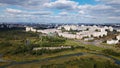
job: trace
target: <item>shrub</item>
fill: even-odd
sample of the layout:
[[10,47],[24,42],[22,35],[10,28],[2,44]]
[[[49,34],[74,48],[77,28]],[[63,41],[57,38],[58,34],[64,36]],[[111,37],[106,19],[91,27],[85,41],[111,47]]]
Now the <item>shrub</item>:
[[120,56],[120,53],[118,52],[113,51],[115,50],[110,49],[106,49],[102,51],[104,53],[110,55],[116,56]]

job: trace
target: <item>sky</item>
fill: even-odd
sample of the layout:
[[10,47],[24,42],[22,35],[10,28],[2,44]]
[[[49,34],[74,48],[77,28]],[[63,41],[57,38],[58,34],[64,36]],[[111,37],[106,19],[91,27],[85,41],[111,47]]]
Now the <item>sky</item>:
[[120,0],[0,0],[0,22],[22,22],[33,23],[31,22],[38,23],[120,23]]

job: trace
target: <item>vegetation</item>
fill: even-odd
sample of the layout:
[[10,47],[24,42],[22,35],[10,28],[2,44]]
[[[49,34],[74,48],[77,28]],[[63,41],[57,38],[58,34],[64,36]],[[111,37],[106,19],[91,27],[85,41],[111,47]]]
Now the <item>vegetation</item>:
[[98,61],[97,59],[91,58],[85,58],[81,59],[78,59],[72,60],[59,64],[52,64],[46,65],[42,65],[41,68],[120,68],[120,66],[113,64],[108,60],[104,61]]
[[[68,39],[68,40],[65,38],[57,36],[45,36],[41,34],[37,33],[30,32],[26,32],[18,30],[7,30],[5,31],[1,31],[0,36],[0,54],[9,55],[21,55],[19,54],[26,55],[37,55],[48,54],[60,52],[67,50],[72,50],[76,48],[80,48],[82,47],[78,45],[81,45],[77,42],[75,42],[73,41]],[[48,50],[44,49],[36,51],[33,51],[33,48],[36,47],[57,47],[60,46],[72,46],[72,48],[68,49]],[[79,47],[76,47],[77,46]]]
[[[9,60],[13,60],[21,62],[22,61],[29,61],[43,59],[53,57],[53,58],[59,56],[64,55],[62,56],[69,54],[73,54],[82,52],[91,54],[92,53],[96,53],[100,54],[103,53],[111,56],[120,57],[120,52],[117,52],[113,50],[102,48],[95,46],[87,44],[84,44],[79,42],[74,39],[67,39],[62,37],[56,36],[49,36],[41,34],[42,33],[27,32],[20,30],[3,30],[5,31],[0,31],[0,54],[2,54],[4,55],[3,58]],[[38,65],[40,65],[37,67],[46,68],[71,68],[105,68],[119,68],[119,66],[113,63],[111,60],[99,61],[99,58],[97,58],[87,57],[90,56],[88,54],[86,58],[82,58],[84,57],[83,55],[80,59],[78,56],[71,59],[66,59],[70,57],[68,57],[64,59],[64,62],[62,57],[59,61],[55,59],[55,60],[51,62],[51,61],[46,62],[46,65],[44,64],[39,63]],[[35,51],[34,52],[33,48],[40,47],[59,47],[61,46],[71,46],[71,48],[67,49],[57,49],[53,50],[43,49]],[[0,63],[1,65],[5,65],[5,63]],[[26,66],[30,66],[26,64],[25,66]],[[103,58],[105,57],[101,57],[101,59]],[[34,66],[34,62],[32,65]],[[13,67],[11,68],[15,68],[17,67]],[[25,67],[26,68],[30,68],[29,67]],[[24,67],[21,67],[21,68],[25,68]],[[9,64],[8,62],[7,64]],[[34,68],[36,68],[35,66]]]
[[[96,56],[92,54],[88,54],[88,55],[79,56],[69,57],[60,58],[56,58],[52,60],[44,61],[35,63],[31,63],[20,65],[19,64],[19,68],[23,67],[21,68],[29,68],[29,67],[33,68],[31,67],[36,68],[120,68],[120,66],[115,64],[112,60],[104,57]],[[9,67],[7,68],[16,68],[17,66],[18,65],[14,65]]]
[[39,40],[39,44],[42,44],[40,46],[44,47],[48,47],[55,46],[53,47],[57,46],[60,46],[65,43],[66,39],[61,37],[55,37],[51,36],[53,37],[49,36],[42,36],[40,42]]
[[118,56],[119,57],[120,56],[120,52],[117,52],[111,49],[106,49],[102,51],[104,53],[108,55]]

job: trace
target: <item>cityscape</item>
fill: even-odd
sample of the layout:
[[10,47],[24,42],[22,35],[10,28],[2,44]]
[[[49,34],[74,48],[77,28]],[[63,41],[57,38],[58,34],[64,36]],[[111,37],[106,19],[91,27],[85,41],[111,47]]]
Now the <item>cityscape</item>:
[[120,6],[120,0],[0,0],[0,68],[120,68]]

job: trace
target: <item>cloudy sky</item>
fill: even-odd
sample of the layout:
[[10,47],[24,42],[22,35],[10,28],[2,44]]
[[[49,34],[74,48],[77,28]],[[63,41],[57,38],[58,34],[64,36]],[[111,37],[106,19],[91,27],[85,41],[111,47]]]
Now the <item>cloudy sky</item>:
[[120,23],[120,0],[0,0],[0,22],[28,22],[45,23]]

